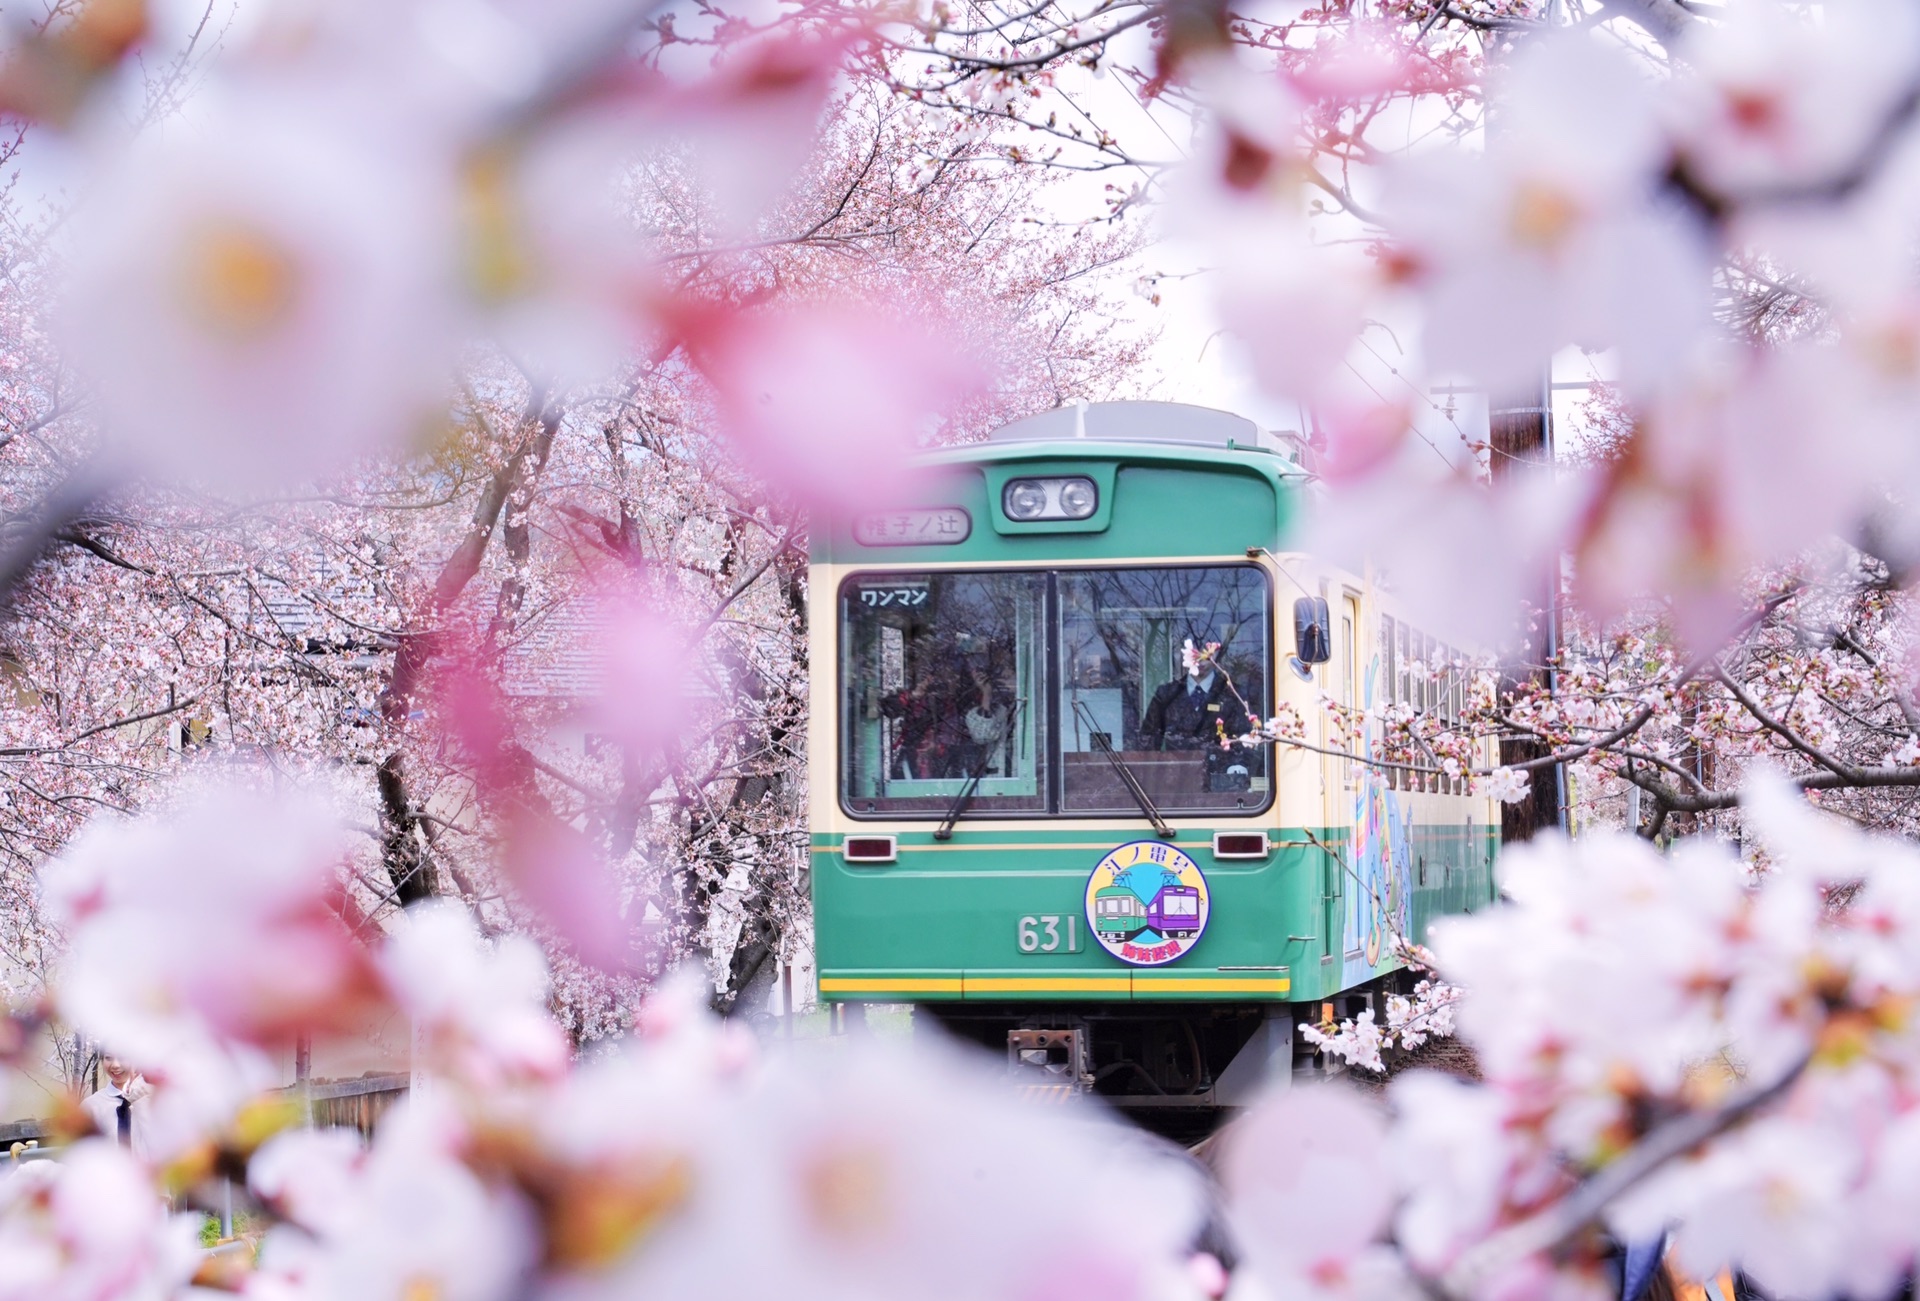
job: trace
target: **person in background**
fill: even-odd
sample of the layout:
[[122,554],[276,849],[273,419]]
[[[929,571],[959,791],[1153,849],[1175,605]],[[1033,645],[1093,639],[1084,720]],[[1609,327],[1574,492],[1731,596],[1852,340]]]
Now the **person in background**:
[[880,700],[880,713],[898,725],[890,774],[897,779],[937,779],[953,776],[965,761],[964,701],[971,687],[970,676],[960,656],[943,646],[930,644],[912,662],[912,684]]
[[1015,695],[1010,650],[1005,643],[996,641],[985,651],[968,655],[966,661],[968,680],[960,700],[966,707],[963,719],[967,740],[956,775],[972,776],[977,768],[984,774],[1004,774],[1005,746]]
[[120,1059],[111,1055],[103,1055],[100,1062],[109,1082],[84,1100],[82,1105],[101,1135],[131,1150],[136,1157],[146,1159],[146,1101],[153,1087],[138,1073]]

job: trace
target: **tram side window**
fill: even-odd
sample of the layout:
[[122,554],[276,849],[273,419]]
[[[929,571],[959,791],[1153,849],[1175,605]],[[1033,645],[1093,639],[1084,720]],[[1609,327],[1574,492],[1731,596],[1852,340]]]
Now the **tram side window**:
[[[1060,618],[1059,712],[1064,812],[1137,812],[1122,766],[1163,812],[1263,809],[1271,799],[1267,746],[1221,746],[1221,739],[1247,734],[1251,715],[1269,715],[1271,601],[1265,576],[1253,566],[1165,567],[1064,572],[1059,577]],[[1218,642],[1213,658],[1190,673],[1183,657],[1189,644],[1199,653]]]
[[[1390,705],[1396,703],[1395,696],[1396,686],[1394,648],[1395,620],[1390,616],[1382,616],[1378,646],[1379,675],[1381,704]],[[1398,786],[1398,770],[1385,767],[1380,776],[1391,786]]]
[[[1389,616],[1381,617],[1380,661],[1386,702],[1407,707],[1425,718],[1424,727],[1455,727],[1465,708],[1466,680],[1457,649]],[[1451,786],[1427,761],[1425,755],[1417,750],[1406,759],[1420,769],[1416,772],[1403,766],[1389,769],[1384,779],[1397,789],[1438,790]]]
[[1395,658],[1397,677],[1397,685],[1395,699],[1397,703],[1412,704],[1411,685],[1411,661],[1409,651],[1409,627],[1403,623],[1396,628]]
[[943,813],[970,781],[978,781],[968,808],[973,812],[1044,809],[1045,711],[1039,699],[1045,580],[1041,575],[1002,572],[857,575],[842,588],[841,682],[843,793],[850,809],[862,813]]
[[1382,688],[1381,692],[1385,697],[1384,703],[1396,703],[1395,694],[1396,683],[1394,649],[1395,620],[1390,616],[1382,616],[1379,650]]

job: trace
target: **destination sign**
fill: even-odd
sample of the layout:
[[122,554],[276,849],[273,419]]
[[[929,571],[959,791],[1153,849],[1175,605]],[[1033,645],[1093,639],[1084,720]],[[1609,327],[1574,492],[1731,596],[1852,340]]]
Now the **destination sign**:
[[954,545],[963,542],[971,535],[971,519],[969,513],[961,507],[933,507],[866,513],[855,518],[852,529],[855,541],[864,546]]

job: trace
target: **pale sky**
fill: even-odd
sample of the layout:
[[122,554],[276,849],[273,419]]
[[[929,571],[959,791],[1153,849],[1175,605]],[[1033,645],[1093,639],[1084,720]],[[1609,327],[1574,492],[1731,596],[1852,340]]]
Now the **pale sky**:
[[[1144,256],[1141,270],[1162,273],[1157,307],[1122,285],[1115,288],[1121,312],[1161,330],[1152,362],[1160,377],[1152,396],[1234,411],[1269,429],[1301,431],[1307,415],[1291,397],[1265,392],[1257,382],[1238,342],[1220,330],[1207,285],[1208,249],[1163,238]],[[1390,321],[1368,330],[1336,380],[1358,397],[1405,403],[1415,412],[1417,437],[1437,448],[1437,461],[1460,456],[1465,443],[1485,439],[1485,395],[1455,384],[1421,385],[1416,323]],[[1157,105],[1141,105],[1122,77],[1063,73],[1058,84],[1137,156],[1165,159],[1183,156],[1188,127],[1183,115]],[[1112,173],[1095,173],[1070,180],[1059,197],[1062,218],[1083,218],[1102,211],[1105,185],[1132,183]],[[1553,359],[1553,380],[1559,385],[1582,384],[1610,371],[1607,361],[1570,350]],[[1578,438],[1584,390],[1565,387],[1555,390],[1552,404],[1558,443]],[[1116,40],[1108,60],[1117,65],[1149,66],[1147,36],[1136,29]]]

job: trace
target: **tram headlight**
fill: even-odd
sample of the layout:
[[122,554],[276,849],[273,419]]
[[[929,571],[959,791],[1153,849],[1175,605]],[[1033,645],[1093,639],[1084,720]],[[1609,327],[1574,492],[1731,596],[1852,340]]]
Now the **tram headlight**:
[[1004,495],[1005,510],[1010,519],[1023,522],[1039,520],[1047,517],[1048,497],[1045,481],[1026,479],[1009,482]]
[[1094,514],[1098,504],[1098,492],[1092,479],[1082,477],[1018,479],[1009,481],[1003,492],[1003,509],[1010,520],[1023,523],[1053,520],[1085,520]]
[[1093,483],[1089,479],[1074,478],[1061,481],[1060,502],[1065,518],[1077,520],[1088,518],[1093,514],[1097,504],[1097,494]]

